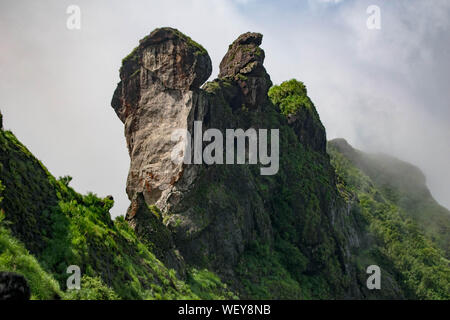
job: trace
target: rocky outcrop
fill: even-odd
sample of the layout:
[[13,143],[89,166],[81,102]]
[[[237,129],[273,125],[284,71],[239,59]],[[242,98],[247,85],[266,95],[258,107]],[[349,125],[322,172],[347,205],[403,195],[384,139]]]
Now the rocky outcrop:
[[171,158],[172,149],[180,142],[171,140],[172,133],[178,129],[189,129],[188,125],[192,122],[192,112],[201,101],[202,97],[198,90],[200,85],[211,75],[211,61],[206,51],[192,40],[175,29],[163,28],[154,31],[147,37],[140,41],[140,45],[124,60],[120,75],[121,81],[118,85],[112,101],[112,106],[125,125],[125,134],[131,161],[131,165],[127,185],[127,193],[131,200],[138,193],[142,193],[147,203],[154,203],[169,192],[173,185],[181,177],[183,170],[183,163],[175,163]]
[[259,47],[262,41],[262,34],[247,32],[238,37],[230,46],[228,51],[220,63],[220,69],[219,78],[230,78],[234,80],[241,89],[242,97],[242,104],[249,108],[253,109],[261,107],[267,97],[267,92],[272,84],[270,78],[263,65],[265,54],[263,50]]
[[270,89],[268,94],[272,102],[280,108],[280,112],[286,116],[288,123],[294,130],[301,144],[308,146],[316,151],[326,155],[326,134],[325,129],[320,120],[320,118],[313,103],[307,94],[306,86],[301,82],[294,78],[279,85],[274,86]]
[[[134,208],[147,209],[137,200],[142,196],[148,204],[158,203],[161,208],[165,208],[169,200],[176,201],[177,191],[173,190],[175,184],[182,176],[186,177],[183,163],[173,161],[172,151],[178,146],[183,153],[185,140],[172,140],[172,134],[178,130],[191,130],[195,110],[200,110],[204,98],[198,87],[210,76],[212,70],[210,57],[204,48],[177,30],[170,28],[155,29],[149,36],[141,40],[139,45],[129,56],[124,59],[120,74],[121,79],[113,96],[112,105],[118,116],[125,123],[125,134],[131,161],[127,184],[127,193],[132,203],[127,215],[128,220],[133,221],[137,219]],[[184,179],[187,188],[192,180]],[[183,261],[178,261],[173,267],[181,265]]]
[[[182,271],[184,263],[215,271],[244,297],[256,297],[243,287],[244,279],[262,286],[273,281],[269,279],[271,272],[283,272],[289,281],[273,287],[272,298],[302,297],[299,281],[300,277],[322,277],[331,292],[344,292],[346,285],[343,274],[353,272],[347,263],[348,244],[335,229],[347,208],[338,197],[334,182],[334,172],[324,151],[324,142],[301,138],[303,133],[317,122],[296,126],[300,120],[291,119],[280,113],[280,108],[270,101],[267,93],[272,84],[263,64],[264,52],[260,47],[262,34],[246,32],[232,43],[220,65],[219,77],[199,88],[200,84],[210,75],[211,63],[206,51],[175,29],[164,28],[153,31],[124,61],[120,72],[121,80],[113,96],[112,106],[125,125],[125,133],[131,160],[131,164],[127,184],[127,192],[132,203],[126,217],[141,238],[158,248],[162,261],[172,261],[170,266]],[[259,165],[223,165],[189,164],[172,161],[171,152],[177,149],[183,156],[195,150],[182,139],[170,139],[176,129],[186,129],[192,134],[194,121],[201,121],[204,129],[215,128],[225,134],[226,129],[278,129],[280,133],[280,171],[274,176],[260,176]],[[297,291],[285,288],[290,282],[299,286]],[[258,254],[258,266],[251,262]],[[253,265],[256,269],[251,272],[247,268]],[[261,267],[267,259],[269,266]],[[323,133],[319,127],[317,136]]]

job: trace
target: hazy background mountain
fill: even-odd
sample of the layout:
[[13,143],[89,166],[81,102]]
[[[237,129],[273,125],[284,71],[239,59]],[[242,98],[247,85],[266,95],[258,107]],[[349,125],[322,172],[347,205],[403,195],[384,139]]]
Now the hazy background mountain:
[[[412,163],[423,170],[432,193],[441,204],[450,207],[450,155],[448,144],[450,133],[448,126],[450,121],[449,40],[450,2],[435,0],[432,6],[420,0],[386,1],[228,1],[135,1],[128,3],[121,1],[48,1],[41,3],[20,0],[0,2],[0,35],[2,39],[0,54],[0,107],[5,116],[5,127],[14,129],[17,135],[55,175],[72,174],[74,187],[81,192],[94,191],[102,195],[112,194],[116,200],[113,215],[123,214],[129,203],[124,190],[129,163],[122,125],[110,107],[111,97],[117,82],[121,59],[137,45],[137,41],[158,26],[170,25],[188,34],[207,49],[216,67],[234,38],[247,30],[262,32],[267,56],[265,65],[274,83],[295,77],[304,81],[325,125],[329,138],[344,137],[356,148],[387,153]],[[83,25],[78,32],[66,29],[66,8],[72,4],[80,5]],[[366,29],[367,7],[373,3],[381,7],[382,30],[376,31]],[[219,71],[215,67],[212,77]]]

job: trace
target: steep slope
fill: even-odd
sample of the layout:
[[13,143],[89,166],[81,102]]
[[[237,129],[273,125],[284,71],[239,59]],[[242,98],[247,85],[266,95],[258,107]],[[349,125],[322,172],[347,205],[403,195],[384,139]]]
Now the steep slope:
[[[283,84],[268,91],[272,84],[263,64],[265,52],[259,47],[263,35],[256,33],[245,33],[232,43],[220,66],[219,78],[200,87],[201,82],[209,76],[210,61],[206,51],[175,29],[164,28],[153,31],[124,61],[120,74],[121,78],[111,104],[125,125],[125,133],[131,160],[127,191],[132,204],[126,218],[141,238],[152,242],[162,232],[154,232],[155,227],[143,217],[151,215],[146,206],[153,206],[160,210],[163,223],[169,232],[164,245],[169,249],[161,253],[161,259],[181,272],[183,264],[214,270],[245,298],[321,298],[361,296],[349,252],[352,243],[348,240],[355,231],[342,220],[349,215],[348,206],[340,197],[335,186],[334,171],[327,156],[325,131],[303,84],[295,80]],[[172,134],[178,129],[186,129],[194,133],[194,121],[202,121],[202,133],[212,128],[226,136],[227,129],[257,130],[262,129],[279,129],[279,170],[273,175],[261,175],[261,165],[249,163],[247,154],[245,164],[233,165],[173,162],[170,151],[178,147],[188,155],[195,153],[194,146],[179,140],[171,141]],[[182,256],[174,263],[172,251],[179,251]]]
[[415,221],[424,233],[444,251],[447,259],[450,257],[450,211],[438,204],[431,194],[427,187],[424,174],[416,167],[410,164],[384,154],[368,154],[352,148],[344,139],[335,139],[329,143],[341,153],[355,166],[359,169],[373,181],[374,185],[381,193],[385,198],[403,210],[408,217]]
[[[433,219],[434,215],[417,220],[397,202],[397,198],[391,198],[394,192],[400,193],[411,201],[422,201],[415,192],[404,189],[397,190],[403,183],[397,179],[407,180],[411,183],[418,181],[422,183],[423,179],[417,168],[389,157],[373,157],[354,149],[344,139],[336,139],[329,143],[328,148],[338,179],[338,187],[343,197],[356,197],[357,206],[353,216],[359,221],[361,236],[360,247],[354,253],[358,265],[376,264],[380,266],[384,275],[382,279],[383,287],[386,283],[397,282],[399,291],[397,297],[420,299],[450,299],[450,261],[446,259],[443,251],[438,248],[426,234],[430,234],[433,230],[422,231],[428,227],[420,224],[425,218]],[[448,220],[444,220],[443,228],[449,228]],[[409,185],[409,190],[417,190],[418,186]],[[380,181],[389,181],[390,185],[380,184]],[[414,175],[404,176],[405,172]],[[379,172],[381,163],[383,169]],[[373,176],[365,173],[370,172]],[[397,172],[392,171],[394,167]]]
[[[30,284],[33,298],[40,299],[66,298],[71,299],[119,299],[192,298],[207,297],[220,298],[232,296],[219,280],[207,271],[193,271],[189,276],[189,283],[197,293],[192,292],[188,285],[176,277],[175,272],[165,267],[144,244],[137,239],[133,231],[121,216],[112,221],[108,210],[114,205],[111,197],[101,199],[92,194],[82,196],[69,187],[70,177],[55,179],[46,169],[15,137],[11,132],[0,130],[0,180],[2,201],[0,205],[0,271],[10,271],[23,274]],[[78,291],[65,292],[67,269],[71,265],[79,265],[82,273],[82,290]],[[204,284],[209,285],[205,291]]]
[[[15,136],[1,127],[2,117],[0,113],[0,270],[23,274],[30,285],[33,299],[198,299],[246,298],[255,299],[337,299],[346,298],[369,299],[449,299],[450,272],[449,263],[441,249],[448,250],[448,221],[425,187],[423,177],[416,169],[387,157],[368,157],[341,140],[330,142],[327,149],[325,129],[303,83],[293,79],[274,86],[263,65],[265,54],[261,48],[262,34],[247,32],[231,44],[221,63],[218,79],[203,84],[211,73],[211,61],[205,48],[175,29],[162,27],[144,38],[133,52],[124,59],[120,72],[121,80],[113,96],[112,106],[123,123],[131,161],[127,189],[131,204],[125,217],[111,219],[109,212],[114,203],[112,197],[100,198],[93,194],[80,195],[69,186],[71,177],[55,179]],[[68,265],[79,265],[82,271],[82,291],[66,291],[65,286]],[[368,290],[366,268],[371,265],[381,266],[381,290]],[[242,129],[241,133],[231,139],[231,148],[218,148],[221,136],[226,137],[229,129]],[[257,149],[239,155],[239,143],[249,146],[253,138],[252,131],[260,143]],[[221,163],[233,152],[232,164]],[[195,135],[190,142],[182,129]],[[214,153],[203,152],[214,144]],[[267,141],[268,153],[260,152]],[[197,139],[195,134],[207,135],[205,139]],[[264,140],[265,129],[269,136]]]

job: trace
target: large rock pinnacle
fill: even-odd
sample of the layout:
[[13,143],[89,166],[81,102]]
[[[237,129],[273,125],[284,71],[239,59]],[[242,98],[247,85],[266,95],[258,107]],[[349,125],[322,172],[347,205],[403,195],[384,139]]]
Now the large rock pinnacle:
[[[137,48],[124,59],[120,72],[120,80],[112,100],[112,106],[125,126],[125,133],[131,161],[127,184],[127,193],[132,203],[126,217],[132,227],[147,240],[160,244],[160,239],[152,239],[156,225],[161,225],[162,221],[149,222],[152,213],[146,212],[147,205],[155,205],[164,216],[164,223],[170,232],[165,241],[167,245],[159,257],[179,271],[183,269],[183,261],[177,258],[176,247],[190,263],[200,260],[202,254],[210,254],[223,251],[214,263],[229,271],[231,265],[235,264],[251,236],[258,233],[268,237],[267,217],[262,218],[263,202],[254,192],[252,184],[241,186],[240,195],[245,212],[230,210],[227,201],[210,205],[210,201],[206,202],[194,200],[203,188],[208,175],[220,175],[224,167],[185,164],[173,162],[172,151],[178,148],[185,150],[186,142],[172,141],[172,135],[176,129],[186,129],[192,134],[194,121],[203,121],[203,130],[213,127],[225,132],[226,128],[252,127],[252,123],[240,123],[239,109],[256,111],[270,104],[266,93],[271,85],[270,79],[263,66],[264,52],[259,47],[263,35],[256,33],[246,33],[234,41],[220,66],[220,78],[199,88],[211,73],[211,61],[205,49],[177,30],[163,27],[154,31],[142,40]],[[249,174],[243,166],[233,166],[229,171],[236,175]],[[210,241],[225,228],[232,238],[219,236],[215,242]],[[253,209],[247,208],[251,202]],[[259,231],[249,231],[257,227]],[[237,223],[243,219],[246,223]],[[237,115],[230,115],[230,111]]]
[[263,34],[247,32],[238,37],[229,47],[228,51],[220,63],[220,69],[219,78],[230,76],[234,76],[241,72],[242,69],[251,63],[254,63],[253,66],[262,66],[265,57],[264,52],[260,47],[262,40]]
[[[211,62],[206,50],[175,29],[164,28],[153,31],[124,61],[120,73],[121,80],[113,96],[112,105],[124,125],[131,162],[127,185],[127,193],[131,202],[126,218],[139,237],[157,248],[156,255],[170,267],[182,273],[185,261],[192,266],[211,268],[227,279],[235,279],[236,267],[249,247],[257,243],[272,246],[277,228],[273,223],[286,208],[292,208],[290,220],[283,221],[282,226],[297,224],[298,235],[305,229],[302,221],[307,221],[305,198],[310,196],[298,181],[315,174],[296,164],[290,164],[291,159],[302,159],[307,153],[284,116],[267,96],[272,83],[263,65],[265,52],[259,47],[263,36],[258,33],[245,33],[232,43],[221,63],[218,78],[199,87],[211,74]],[[173,161],[173,150],[193,155],[210,145],[200,136],[208,129],[215,129],[225,136],[228,129],[279,130],[282,143],[280,147],[280,173],[273,177],[261,176],[259,168],[263,164],[228,165],[217,163],[208,165],[198,160],[195,164]],[[193,136],[190,145],[181,139],[173,139],[173,133],[178,129],[186,130]],[[303,242],[305,246],[313,247],[320,243],[319,236],[313,235]],[[202,122],[202,132],[194,132],[194,121]],[[331,205],[324,202],[322,206],[312,206],[318,211]],[[316,198],[328,199],[323,193]],[[316,219],[325,225],[327,220]],[[278,196],[287,197],[282,202]],[[290,190],[297,190],[293,197]]]
[[171,141],[171,135],[175,129],[187,129],[189,115],[199,99],[199,87],[210,75],[212,70],[210,57],[204,48],[177,30],[170,28],[161,28],[155,30],[148,36],[141,40],[139,46],[128,56],[124,59],[120,74],[121,80],[117,87],[112,100],[112,106],[125,125],[125,134],[131,159],[131,164],[127,184],[127,192],[131,201],[137,193],[143,193],[144,197],[148,203],[154,203],[160,198],[163,192],[168,190],[182,175],[182,164],[176,164],[171,159],[171,153],[177,142]]
[[262,41],[263,34],[247,32],[238,37],[229,47],[228,51],[220,63],[220,69],[219,78],[232,78],[238,83],[244,97],[244,104],[252,109],[258,109],[267,97],[267,92],[272,84],[270,78],[263,65],[265,55],[263,50],[259,47]]
[[190,38],[175,29],[169,28],[160,28],[154,30],[150,35],[142,39],[138,47],[133,50],[127,57],[123,59],[120,74],[121,79],[113,96],[112,105],[121,120],[125,122],[128,115],[138,108],[141,96],[141,91],[156,87],[161,91],[171,89],[185,91],[198,89],[208,78],[212,72],[211,60],[206,50]]

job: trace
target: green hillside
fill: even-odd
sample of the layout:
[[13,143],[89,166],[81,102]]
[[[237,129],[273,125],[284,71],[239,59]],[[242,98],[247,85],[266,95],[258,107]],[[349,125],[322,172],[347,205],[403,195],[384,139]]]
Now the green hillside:
[[[223,107],[211,121],[219,127],[231,124],[245,127],[257,122],[261,127],[280,127],[280,172],[274,176],[261,176],[257,167],[243,166],[213,166],[207,169],[185,199],[183,204],[201,215],[193,216],[206,227],[228,211],[237,208],[235,217],[250,240],[228,277],[220,266],[220,259],[216,255],[189,256],[189,247],[198,244],[196,238],[180,229],[182,214],[164,215],[154,206],[145,207],[143,217],[152,223],[151,235],[145,228],[133,229],[122,216],[112,220],[109,211],[115,203],[111,196],[101,198],[93,194],[81,195],[70,187],[71,177],[54,178],[48,171],[10,131],[0,130],[0,271],[11,271],[24,275],[30,286],[33,299],[233,299],[237,298],[268,299],[450,299],[450,270],[448,256],[448,211],[435,202],[425,185],[423,174],[411,165],[386,156],[371,156],[354,149],[342,139],[331,141],[325,153],[325,131],[303,84],[295,80],[291,80],[269,90],[269,100],[260,114],[249,114],[245,108],[233,109],[222,101],[231,85],[225,81],[215,82],[206,87],[206,93],[221,102]],[[382,290],[368,290],[366,286],[366,267],[373,264],[380,265],[382,272]],[[82,271],[81,290],[66,290],[67,267],[71,265],[79,265]],[[165,256],[165,250],[178,254],[181,261],[185,261],[185,272],[179,274],[156,258]],[[230,245],[232,230],[213,230],[214,240]],[[244,226],[245,211],[255,212],[255,232]],[[165,241],[172,233],[181,251],[164,247]],[[241,184],[243,176],[249,184]]]
[[[138,240],[133,231],[121,216],[112,221],[109,210],[113,205],[113,200],[108,197],[102,199],[93,194],[81,195],[75,192],[69,185],[70,177],[55,179],[46,169],[16,138],[11,132],[0,130],[0,179],[1,183],[0,254],[0,271],[10,271],[23,274],[28,281],[32,291],[32,299],[178,299],[182,298],[197,299],[202,297],[223,298],[233,296],[220,281],[210,272],[193,270],[189,273],[188,284],[177,277],[174,271],[165,267],[143,243]],[[81,269],[83,276],[80,291],[66,292],[67,266],[78,265]]]
[[[374,262],[377,257],[383,257],[377,261],[383,261],[382,269],[390,273],[399,284],[403,294],[407,298],[422,299],[450,299],[450,261],[446,259],[444,249],[439,247],[439,243],[434,242],[436,234],[431,226],[435,226],[437,222],[433,221],[425,225],[420,223],[426,219],[433,220],[437,216],[443,219],[449,218],[441,215],[440,206],[437,211],[433,211],[433,206],[427,207],[427,211],[422,212],[423,216],[417,219],[416,211],[411,212],[406,204],[410,201],[419,203],[424,200],[414,193],[423,181],[417,170],[410,165],[387,157],[372,157],[354,149],[341,138],[330,142],[328,146],[328,151],[331,156],[331,161],[336,170],[339,190],[343,196],[348,198],[356,195],[357,209],[354,214],[360,222],[361,229],[367,234],[361,248],[355,253],[358,263],[368,264]],[[392,194],[402,194],[404,203]],[[411,169],[416,175],[410,175],[405,172],[411,173]]]

